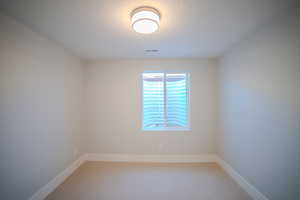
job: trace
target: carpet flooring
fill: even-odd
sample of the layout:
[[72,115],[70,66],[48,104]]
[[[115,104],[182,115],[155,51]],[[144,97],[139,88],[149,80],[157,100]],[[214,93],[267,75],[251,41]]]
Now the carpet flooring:
[[168,164],[160,163],[139,163],[105,162],[86,162],[72,174],[69,178],[47,197],[47,200],[251,200],[250,196],[245,192],[217,165],[213,163],[200,163],[176,164],[172,163]]

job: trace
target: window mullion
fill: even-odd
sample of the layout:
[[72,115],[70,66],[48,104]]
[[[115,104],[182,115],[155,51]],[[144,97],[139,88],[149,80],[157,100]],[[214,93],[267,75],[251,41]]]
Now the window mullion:
[[166,81],[166,73],[164,73],[164,117],[165,127],[167,127],[167,96]]

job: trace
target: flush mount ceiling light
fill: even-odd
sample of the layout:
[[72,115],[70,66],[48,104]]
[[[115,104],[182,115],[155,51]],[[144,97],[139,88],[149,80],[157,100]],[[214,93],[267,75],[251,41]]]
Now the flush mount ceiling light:
[[146,34],[150,34],[158,30],[160,21],[160,13],[155,9],[151,7],[140,7],[132,11],[131,18],[131,20],[132,26],[135,31],[139,33]]

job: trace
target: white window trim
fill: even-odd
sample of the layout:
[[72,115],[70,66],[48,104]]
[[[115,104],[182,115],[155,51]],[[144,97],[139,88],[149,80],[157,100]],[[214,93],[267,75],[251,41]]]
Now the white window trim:
[[[141,123],[141,130],[147,132],[166,132],[170,131],[175,132],[187,132],[191,131],[191,103],[190,99],[191,93],[191,79],[190,72],[188,71],[182,71],[178,70],[174,71],[172,70],[168,70],[162,71],[159,70],[155,71],[143,71],[141,74],[141,80],[140,78],[141,86],[141,108],[142,112]],[[165,80],[165,75],[169,73],[185,73],[187,76],[187,88],[188,92],[187,97],[187,113],[188,111],[187,118],[187,126],[185,127],[176,127],[178,128],[170,127],[160,128],[154,129],[156,128],[150,129],[144,129],[143,123],[144,121],[144,109],[143,104],[144,106],[143,90],[144,92],[143,83],[143,74],[145,73],[163,73],[164,75],[164,82]],[[166,87],[164,83],[164,94],[166,94]],[[166,101],[166,97],[165,100]],[[166,102],[165,103],[166,106]]]

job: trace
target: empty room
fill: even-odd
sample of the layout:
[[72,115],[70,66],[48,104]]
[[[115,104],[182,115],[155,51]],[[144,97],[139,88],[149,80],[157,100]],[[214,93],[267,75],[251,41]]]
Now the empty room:
[[0,200],[257,200],[300,200],[300,3],[295,0],[0,0]]

